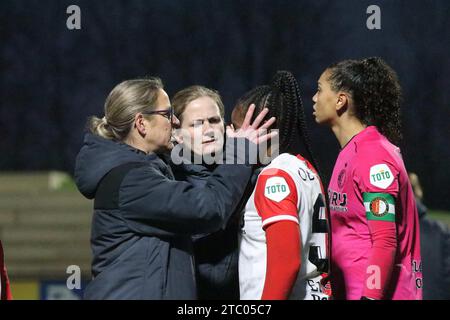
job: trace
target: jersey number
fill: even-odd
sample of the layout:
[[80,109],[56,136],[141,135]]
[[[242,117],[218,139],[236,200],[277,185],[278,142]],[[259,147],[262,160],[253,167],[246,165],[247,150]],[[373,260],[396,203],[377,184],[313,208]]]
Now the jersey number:
[[[326,219],[320,219],[320,212],[325,209],[324,199],[322,194],[319,194],[315,202],[314,207],[314,211],[312,219],[312,233],[325,233],[325,234],[329,232],[328,223]],[[322,252],[320,246],[310,246],[309,254],[308,258],[310,262],[316,266],[319,272],[328,272],[328,258],[323,258]]]

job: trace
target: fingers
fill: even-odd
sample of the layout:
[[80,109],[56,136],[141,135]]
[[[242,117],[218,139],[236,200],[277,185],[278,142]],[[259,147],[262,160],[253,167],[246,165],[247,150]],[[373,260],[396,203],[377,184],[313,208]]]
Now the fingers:
[[251,125],[252,128],[254,129],[258,129],[258,127],[262,121],[269,111],[269,109],[268,108],[264,108],[259,114],[256,118],[255,120]]
[[262,135],[257,139],[256,143],[259,144],[266,141],[271,139],[278,135],[278,131],[273,131],[267,134],[263,135]]
[[271,118],[260,127],[259,129],[268,129],[271,125],[275,123],[276,119],[277,118],[273,117]]
[[243,130],[247,129],[250,125],[251,119],[253,115],[255,109],[255,105],[253,104],[251,104],[247,112],[241,128]]

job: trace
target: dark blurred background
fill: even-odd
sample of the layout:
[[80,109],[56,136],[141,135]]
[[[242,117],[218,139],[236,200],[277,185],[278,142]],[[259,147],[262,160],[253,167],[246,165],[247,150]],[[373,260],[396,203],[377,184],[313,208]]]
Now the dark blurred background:
[[[401,146],[407,169],[418,173],[426,191],[425,202],[432,208],[450,210],[449,138],[450,66],[450,4],[447,0],[419,1],[324,1],[304,1],[167,0],[163,1],[121,0],[96,1],[2,0],[0,7],[0,171],[17,171],[62,170],[72,173],[76,155],[82,143],[83,131],[88,115],[103,115],[103,103],[110,90],[122,80],[149,75],[159,75],[163,80],[169,95],[188,85],[199,84],[219,90],[227,107],[227,121],[234,103],[241,94],[254,86],[268,82],[277,69],[291,70],[300,82],[316,153],[326,174],[330,174],[339,149],[336,139],[329,129],[319,127],[313,122],[311,98],[315,92],[317,80],[324,68],[333,62],[345,59],[379,56],[386,60],[398,73],[404,91],[403,124],[404,139]],[[373,3],[381,7],[381,30],[367,30],[367,7]],[[81,8],[81,30],[68,30],[66,9],[73,3]]]

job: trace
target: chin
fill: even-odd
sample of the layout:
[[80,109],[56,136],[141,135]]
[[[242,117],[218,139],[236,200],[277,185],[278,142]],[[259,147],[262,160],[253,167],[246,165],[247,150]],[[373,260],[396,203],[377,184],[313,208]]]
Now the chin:
[[206,146],[203,150],[202,154],[207,155],[211,155],[211,154],[220,152],[222,150],[221,146],[213,145],[211,146]]
[[324,124],[324,123],[323,119],[319,118],[321,117],[315,116],[315,122],[319,124]]

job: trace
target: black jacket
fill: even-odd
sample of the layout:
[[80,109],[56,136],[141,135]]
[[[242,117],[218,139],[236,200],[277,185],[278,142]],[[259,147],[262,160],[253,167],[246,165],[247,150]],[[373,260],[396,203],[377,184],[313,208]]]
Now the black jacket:
[[93,278],[85,291],[85,299],[196,299],[196,294],[192,255],[191,234],[213,232],[223,227],[238,203],[252,173],[252,168],[248,165],[227,164],[218,167],[203,186],[195,186],[187,182],[174,181],[173,175],[167,164],[155,154],[145,154],[125,144],[109,140],[87,133],[83,145],[76,159],[75,180],[80,192],[89,199],[95,198],[91,235],[91,244],[93,256],[92,269]]
[[423,300],[450,300],[450,232],[448,227],[442,223],[431,219],[426,215],[427,209],[420,201],[416,199],[419,215],[421,247],[421,253],[423,269]]
[[[238,259],[238,241],[239,217],[234,213],[227,225],[223,228],[213,233],[197,235],[193,236],[197,290],[199,299],[204,300],[227,299],[239,300]],[[199,187],[205,184],[213,171],[215,167],[202,165],[189,164],[171,165],[176,179],[189,182]]]

